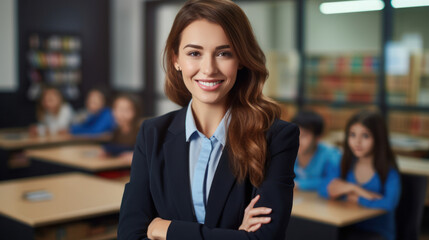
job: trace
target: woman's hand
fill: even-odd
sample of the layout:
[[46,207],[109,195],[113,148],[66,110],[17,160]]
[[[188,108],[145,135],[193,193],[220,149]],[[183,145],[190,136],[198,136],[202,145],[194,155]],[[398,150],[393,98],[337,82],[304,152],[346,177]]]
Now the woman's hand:
[[357,204],[358,203],[359,195],[355,194],[357,193],[352,192],[348,194],[347,194],[346,199],[349,203],[350,202]]
[[133,151],[127,151],[129,152],[125,152],[119,155],[119,159],[124,162],[131,164],[133,157]]
[[353,185],[341,179],[336,178],[338,179],[333,179],[329,184],[327,188],[328,190],[329,196],[334,199],[346,194],[348,194],[353,191]]
[[356,197],[361,197],[365,198],[369,200],[374,200],[382,198],[382,195],[379,194],[374,192],[369,191],[357,185],[353,185],[353,189],[351,190],[358,196]]
[[158,218],[153,219],[149,226],[148,225],[147,235],[149,239],[156,240],[165,240],[167,235],[168,228],[171,222],[172,221],[161,219],[163,218],[156,217]]
[[259,199],[260,199],[260,195],[257,195],[256,197],[252,199],[248,206],[246,207],[244,217],[241,225],[238,230],[244,230],[248,232],[254,232],[258,230],[262,225],[262,224],[266,224],[270,222],[272,218],[268,217],[257,217],[257,216],[269,214],[271,213],[272,209],[264,207],[254,208],[254,206]]

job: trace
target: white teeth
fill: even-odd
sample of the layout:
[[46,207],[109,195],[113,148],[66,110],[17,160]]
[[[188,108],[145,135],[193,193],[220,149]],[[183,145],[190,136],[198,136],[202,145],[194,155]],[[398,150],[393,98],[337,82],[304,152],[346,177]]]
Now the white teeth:
[[212,87],[220,83],[222,81],[210,82],[199,81],[199,83],[205,86]]

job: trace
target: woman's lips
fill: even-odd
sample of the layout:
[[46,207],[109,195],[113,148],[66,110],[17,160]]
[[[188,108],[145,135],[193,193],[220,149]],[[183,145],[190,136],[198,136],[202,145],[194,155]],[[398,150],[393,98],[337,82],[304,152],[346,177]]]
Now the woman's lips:
[[220,87],[223,82],[223,80],[196,80],[197,83],[200,88],[206,91],[213,91]]

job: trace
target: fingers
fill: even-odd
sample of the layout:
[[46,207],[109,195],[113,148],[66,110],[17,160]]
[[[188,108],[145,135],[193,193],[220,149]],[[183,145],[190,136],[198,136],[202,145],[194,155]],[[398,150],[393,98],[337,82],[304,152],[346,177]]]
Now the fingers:
[[255,225],[251,227],[246,231],[248,232],[254,232],[258,230],[262,225],[263,224],[258,224],[256,225]]
[[372,196],[374,199],[381,199],[383,196],[379,194],[375,193],[373,193]]
[[253,208],[256,203],[260,198],[260,195],[257,195],[256,197],[252,199],[248,206],[246,207],[245,212],[249,211],[249,210],[253,209]]
[[270,222],[271,221],[271,217],[256,217],[252,218],[247,221],[249,227],[254,226],[258,224],[266,224]]
[[247,216],[251,218],[251,217],[255,217],[256,216],[270,214],[272,210],[271,208],[261,207],[257,208],[253,208],[251,209],[247,212]]

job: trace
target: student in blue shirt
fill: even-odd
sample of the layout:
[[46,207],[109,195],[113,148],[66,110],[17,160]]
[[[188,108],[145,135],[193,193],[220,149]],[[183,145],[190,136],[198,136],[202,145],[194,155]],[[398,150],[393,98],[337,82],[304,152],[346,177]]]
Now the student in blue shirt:
[[324,181],[324,185],[319,192],[322,196],[333,199],[342,198],[347,201],[353,202],[368,208],[386,209],[387,213],[381,216],[356,224],[353,236],[354,239],[359,238],[356,234],[367,234],[371,233],[372,237],[369,239],[379,239],[394,240],[396,236],[395,221],[395,210],[398,204],[400,197],[401,186],[400,177],[394,155],[390,147],[387,128],[383,118],[379,113],[365,110],[354,115],[349,121],[346,127],[346,135],[343,155],[340,168],[332,169],[327,177]]
[[112,112],[110,108],[106,107],[106,95],[99,89],[92,89],[89,93],[86,101],[87,115],[83,121],[79,123],[73,124],[70,128],[70,132],[73,134],[96,134],[113,131],[115,127],[115,123],[114,118]]
[[300,111],[292,120],[292,122],[298,125],[300,130],[300,143],[297,160],[296,159],[294,169],[296,174],[295,181],[295,189],[304,190],[318,190],[323,179],[327,174],[330,168],[338,167],[341,157],[341,152],[336,148],[319,142],[321,136],[323,132],[324,124],[323,118],[318,114],[312,111]]

